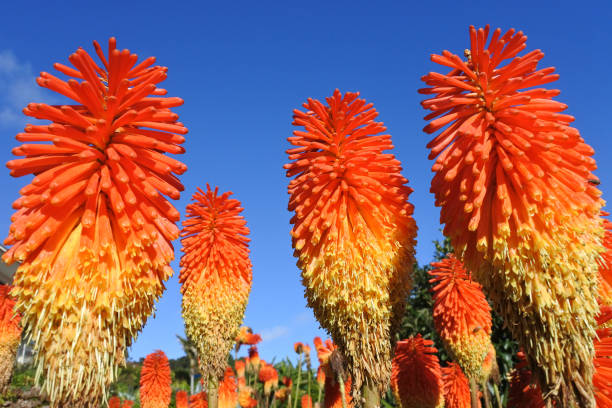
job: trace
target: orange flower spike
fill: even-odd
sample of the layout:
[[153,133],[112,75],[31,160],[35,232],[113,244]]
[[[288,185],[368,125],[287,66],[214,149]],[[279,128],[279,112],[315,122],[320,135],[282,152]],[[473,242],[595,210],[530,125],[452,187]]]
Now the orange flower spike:
[[392,364],[391,387],[401,408],[441,408],[444,404],[442,389],[442,374],[435,348],[432,341],[423,339],[420,334],[415,337],[400,341],[397,343]]
[[445,404],[445,408],[471,408],[471,398],[469,382],[467,378],[458,364],[451,363],[446,367],[442,367],[443,391]]
[[326,376],[322,366],[319,366],[317,370],[316,379],[317,382],[320,388],[321,386],[321,389],[324,385],[326,380]]
[[146,356],[142,367],[140,381],[140,399],[142,408],[166,408],[170,405],[172,391],[171,388],[171,372],[168,359],[163,351],[159,350]]
[[245,408],[253,408],[257,406],[257,402],[258,401],[253,398],[252,397],[253,389],[250,387],[244,387],[239,391],[238,398],[239,403],[240,407]]
[[235,367],[237,375],[240,379],[240,377],[244,377],[245,375],[246,364],[245,364],[244,360],[237,360],[235,363]]
[[464,268],[462,263],[450,253],[446,259],[431,264],[434,269],[428,273],[433,277],[429,282],[433,285],[433,316],[436,329],[453,359],[461,366],[468,377],[473,378],[480,384],[483,363],[491,345],[490,337],[492,324],[490,308],[480,285],[472,280]]
[[176,392],[175,397],[175,402],[176,408],[188,408],[188,403],[189,399],[188,394],[185,390],[180,390]]
[[345,357],[354,382],[354,389],[359,390],[363,382],[383,393],[388,385],[392,347],[388,339],[394,339],[398,322],[405,309],[405,299],[411,286],[411,275],[417,227],[412,217],[413,207],[407,200],[412,190],[406,185],[407,181],[401,174],[401,163],[387,151],[393,148],[390,135],[382,134],[386,129],[382,123],[374,121],[378,115],[372,104],[368,104],[355,93],[342,94],[337,89],[325,104],[311,98],[303,105],[306,111],[294,110],[294,125],[305,129],[295,130],[288,140],[295,147],[287,151],[291,163],[284,165],[289,178],[289,210],[294,212],[291,235],[308,301],[322,327],[328,330]]
[[467,61],[447,51],[432,57],[432,61],[451,69],[447,74],[430,73],[422,78],[429,87],[418,91],[429,96],[422,103],[424,108],[433,111],[425,118],[432,121],[424,128],[426,133],[438,133],[427,146],[431,149],[430,159],[436,158],[431,189],[441,210],[441,222],[445,224],[444,232],[465,264],[483,288],[526,353],[537,380],[551,399],[588,407],[594,404],[591,385],[593,352],[592,339],[595,334],[595,316],[597,312],[597,260],[603,249],[601,242],[603,231],[599,214],[602,205],[601,192],[591,181],[597,179],[592,173],[596,168],[593,150],[570,125],[574,118],[562,113],[568,106],[552,99],[561,92],[540,87],[559,78],[552,68],[537,69],[544,55],[539,49],[517,56],[526,46],[526,35],[513,29],[503,34],[497,28],[486,47],[489,26],[483,29],[470,28],[471,47],[466,51]]
[[272,389],[277,387],[279,379],[277,370],[271,365],[267,364],[263,365],[259,371],[258,377],[260,382],[264,383],[264,394],[269,395]]
[[312,408],[312,399],[309,394],[304,394],[301,398],[301,408]]
[[252,272],[249,257],[248,239],[249,230],[241,213],[243,209],[239,201],[231,198],[232,192],[220,194],[217,187],[213,191],[208,184],[205,192],[199,188],[192,198],[193,202],[187,205],[187,215],[181,235],[184,254],[181,259],[180,281],[183,298],[182,304],[187,334],[196,344],[200,360],[200,370],[214,380],[222,378],[225,370],[227,357],[239,333],[251,286]]
[[166,90],[156,87],[166,78],[167,68],[155,65],[152,57],[137,64],[137,55],[117,49],[115,38],[110,38],[107,57],[97,42],[93,42],[102,63],[97,63],[82,47],[69,57],[74,68],[55,63],[56,70],[72,78],[66,81],[44,71],[37,80],[38,84],[74,101],[70,104],[55,106],[32,102],[24,110],[25,115],[52,123],[28,126],[15,137],[24,144],[12,150],[19,159],[8,161],[7,166],[15,177],[33,175],[31,182],[19,191],[21,195],[12,205],[16,209],[5,244],[12,246],[3,256],[5,263],[21,262],[14,277],[16,308],[22,315],[29,339],[35,339],[37,370],[45,380],[43,387],[53,406],[79,407],[90,403],[97,406],[116,376],[116,368],[123,362],[125,351],[146,321],[172,272],[169,263],[175,256],[171,241],[178,238],[179,231],[175,224],[181,215],[166,198],[178,199],[183,187],[176,176],[184,173],[188,167],[170,156],[183,153],[186,129],[170,109],[184,104],[181,98],[164,97]]
[[189,408],[208,408],[208,396],[206,392],[203,391],[194,395],[190,396],[189,404]]
[[236,343],[235,347],[237,352],[242,345],[255,345],[262,341],[262,337],[258,334],[253,334],[251,328],[243,326],[239,328],[239,332],[236,338]]
[[121,408],[121,401],[119,397],[117,396],[112,396],[108,401],[108,408]]
[[[342,396],[340,390],[340,385],[332,375],[331,377],[326,377],[325,381],[324,390],[324,408],[343,408],[342,400]],[[345,387],[345,397],[347,408],[353,407],[352,400],[352,395],[351,393],[352,381],[350,377],[344,381]]]
[[249,364],[252,370],[258,370],[258,368],[260,364],[260,359],[257,348],[256,346],[251,346],[248,351],[249,355]]
[[233,371],[231,367],[227,367],[225,371],[223,381],[219,384],[218,408],[235,408],[238,403],[238,395],[236,378]]
[[[612,222],[604,218],[604,226],[605,232],[603,242],[603,244],[605,251],[599,261],[599,299],[605,304],[612,305]],[[609,213],[601,211],[603,216],[609,216]]]
[[16,356],[21,339],[21,335],[22,329],[20,325],[20,315],[15,312],[15,300],[8,295],[12,287],[8,285],[0,285],[0,395],[4,394],[7,390],[10,383]]

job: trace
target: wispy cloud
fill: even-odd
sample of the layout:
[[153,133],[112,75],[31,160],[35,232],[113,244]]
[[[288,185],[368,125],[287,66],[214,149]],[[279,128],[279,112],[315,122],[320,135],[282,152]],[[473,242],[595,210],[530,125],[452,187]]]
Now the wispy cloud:
[[268,341],[287,336],[290,332],[290,328],[286,326],[273,326],[275,327],[261,330],[262,341]]
[[0,50],[0,128],[7,127],[23,126],[28,120],[21,112],[24,107],[31,102],[36,102],[55,103],[55,101],[48,91],[38,86],[36,82],[36,76],[29,62],[25,61],[20,61],[14,53],[10,50]]

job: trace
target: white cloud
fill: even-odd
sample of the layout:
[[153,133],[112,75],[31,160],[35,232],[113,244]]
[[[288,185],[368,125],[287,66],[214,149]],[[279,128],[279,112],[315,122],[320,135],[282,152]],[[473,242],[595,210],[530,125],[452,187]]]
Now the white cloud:
[[9,127],[22,126],[33,119],[25,117],[22,111],[29,103],[33,102],[56,103],[57,99],[53,97],[52,93],[38,86],[36,82],[36,77],[30,64],[26,61],[20,61],[12,51],[3,49],[0,53],[0,128],[5,127]]
[[285,326],[274,326],[274,327],[261,330],[262,341],[268,341],[279,338],[284,337],[288,335],[290,331],[289,327]]

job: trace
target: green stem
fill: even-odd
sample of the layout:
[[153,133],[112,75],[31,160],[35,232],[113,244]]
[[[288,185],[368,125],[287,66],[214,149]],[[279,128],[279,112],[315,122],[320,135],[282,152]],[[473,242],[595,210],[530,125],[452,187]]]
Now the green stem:
[[484,381],[481,385],[481,386],[483,393],[485,405],[485,408],[492,408],[491,403],[489,390],[487,386],[487,381]]
[[297,402],[299,398],[299,390],[301,379],[301,366],[302,362],[301,355],[298,360],[298,364],[297,368],[298,370],[296,382],[296,389],[295,398],[293,402],[293,408],[297,408]]
[[498,408],[503,408],[502,402],[498,387],[496,383],[493,383],[493,385],[494,391],[498,406]]
[[[363,408],[380,408],[380,395],[378,391],[374,385],[364,384],[361,389],[362,397],[364,401]],[[346,404],[345,399],[345,394],[344,383],[341,383],[342,390],[341,390],[343,401],[343,408],[345,408]]]
[[317,402],[319,405],[320,406],[321,399],[322,393],[322,387],[319,386]]
[[217,378],[211,377],[210,376],[208,383],[208,408],[217,408],[218,406],[218,394],[219,382]]

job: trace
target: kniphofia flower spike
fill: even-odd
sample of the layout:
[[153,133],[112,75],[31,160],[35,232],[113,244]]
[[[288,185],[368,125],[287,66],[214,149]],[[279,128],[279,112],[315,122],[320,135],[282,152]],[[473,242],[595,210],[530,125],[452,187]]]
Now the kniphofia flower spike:
[[110,38],[107,57],[96,41],[93,46],[101,62],[97,62],[81,47],[69,59],[74,68],[57,63],[53,67],[70,78],[66,81],[43,71],[37,80],[38,84],[73,100],[73,104],[53,106],[42,103],[31,103],[23,110],[27,116],[50,121],[50,124],[30,125],[16,139],[25,143],[13,150],[13,154],[24,157],[6,163],[13,176],[34,175],[33,181],[20,190],[21,196],[12,205],[16,209],[6,244],[13,246],[2,256],[6,263],[21,262],[14,279],[14,294],[30,339],[36,340],[37,371],[45,376],[44,387],[54,406],[98,406],[100,398],[115,378],[118,365],[123,362],[125,349],[142,327],[164,289],[163,282],[173,274],[169,262],[175,257],[171,242],[178,237],[179,213],[166,198],[178,199],[183,188],[176,175],[184,173],[188,167],[166,154],[180,154],[187,130],[170,109],[184,104],[179,97],[162,97],[167,91],[156,86],[166,78],[167,68],[153,65],[156,58],[150,57],[137,64],[138,55],[117,49],[115,38]]
[[471,398],[469,381],[459,365],[455,363],[451,363],[446,367],[442,367],[442,380],[443,384],[444,406],[446,408],[471,408]]
[[448,351],[456,362],[460,365],[467,376],[480,383],[480,379],[484,360],[491,347],[490,337],[492,324],[490,308],[480,285],[471,279],[461,262],[452,253],[439,262],[432,262],[433,270],[428,273],[433,277],[430,281],[433,285],[433,314],[435,327]]
[[391,387],[401,408],[440,408],[444,406],[442,374],[435,348],[432,341],[423,339],[420,334],[415,337],[397,342],[392,365]]
[[428,133],[439,132],[428,145],[431,150],[430,158],[436,158],[431,189],[441,210],[441,220],[456,252],[483,288],[523,349],[545,394],[553,399],[591,407],[594,403],[591,384],[597,289],[597,258],[601,250],[601,192],[591,183],[596,166],[592,150],[570,124],[575,118],[562,112],[568,106],[553,99],[561,92],[541,87],[559,78],[552,68],[537,69],[544,55],[539,49],[517,56],[524,49],[527,36],[512,29],[503,34],[497,28],[486,47],[489,26],[483,29],[470,28],[471,47],[465,52],[467,60],[447,51],[431,57],[433,61],[451,69],[445,74],[432,72],[422,78],[429,87],[419,90],[430,97],[421,104],[433,112],[425,118],[432,121],[423,129]]
[[289,184],[289,210],[296,212],[292,219],[292,242],[302,275],[308,301],[322,327],[328,330],[347,361],[354,383],[354,390],[359,390],[364,381],[371,387],[385,390],[388,384],[393,337],[405,306],[405,299],[411,284],[411,267],[413,260],[416,226],[412,217],[413,207],[407,200],[412,190],[406,186],[407,181],[401,174],[400,162],[387,151],[392,149],[391,136],[383,133],[386,129],[381,122],[374,122],[379,113],[356,93],[341,94],[337,89],[332,97],[326,98],[327,105],[311,98],[303,105],[306,111],[294,110],[294,125],[305,128],[293,132],[294,136],[287,139],[295,147],[287,151],[291,163],[286,165],[287,176],[293,178]]
[[249,230],[241,213],[243,209],[239,201],[230,197],[232,192],[220,194],[217,187],[213,191],[208,184],[206,191],[199,189],[192,197],[193,202],[187,205],[187,217],[183,224],[184,228],[181,233],[184,254],[181,259],[180,281],[183,298],[182,304],[187,334],[197,346],[201,372],[214,381],[223,378],[227,357],[239,332],[251,287],[252,273],[249,257],[248,239]]
[[167,408],[171,400],[171,372],[168,359],[163,351],[159,350],[146,356],[142,366],[140,382],[140,399],[142,408]]

